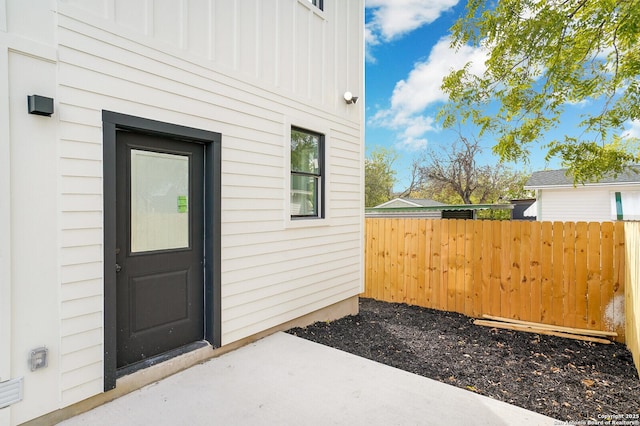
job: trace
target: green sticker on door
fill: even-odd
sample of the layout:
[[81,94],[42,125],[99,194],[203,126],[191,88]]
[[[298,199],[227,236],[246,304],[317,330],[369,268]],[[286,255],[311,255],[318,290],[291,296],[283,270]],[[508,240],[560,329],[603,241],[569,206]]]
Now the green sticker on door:
[[187,196],[185,195],[178,195],[177,200],[177,209],[178,213],[187,213],[188,209],[188,203]]

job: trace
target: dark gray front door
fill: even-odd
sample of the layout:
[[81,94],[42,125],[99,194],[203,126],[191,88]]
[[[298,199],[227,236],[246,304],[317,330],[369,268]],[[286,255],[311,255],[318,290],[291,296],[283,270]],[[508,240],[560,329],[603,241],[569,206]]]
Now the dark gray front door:
[[204,338],[204,144],[185,142],[161,136],[118,130],[116,136],[116,283],[117,368],[123,367]]

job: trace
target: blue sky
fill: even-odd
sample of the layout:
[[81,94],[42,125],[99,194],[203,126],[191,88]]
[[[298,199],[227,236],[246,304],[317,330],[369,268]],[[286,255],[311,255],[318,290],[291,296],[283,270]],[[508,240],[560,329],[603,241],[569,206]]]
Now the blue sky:
[[[406,188],[410,181],[410,163],[429,149],[440,149],[451,145],[458,137],[453,131],[443,130],[434,117],[446,98],[440,90],[442,78],[453,68],[459,68],[471,60],[475,72],[482,73],[485,54],[477,48],[465,47],[456,52],[449,48],[449,29],[456,19],[464,12],[465,0],[366,0],[366,42],[365,86],[366,98],[366,117],[365,140],[367,153],[377,146],[393,148],[400,158],[394,163],[398,181],[394,189],[400,191]],[[529,172],[546,168],[561,168],[559,161],[544,162],[544,140],[532,150],[528,165],[507,163],[508,167]],[[572,133],[574,126],[589,105],[569,105],[563,118],[561,127],[549,133],[548,139]],[[490,152],[494,142],[488,134],[480,140],[484,152],[478,163],[483,164],[495,164],[499,159]],[[640,122],[629,126],[630,132],[635,136],[640,136]],[[473,136],[473,132],[463,129],[466,136]]]

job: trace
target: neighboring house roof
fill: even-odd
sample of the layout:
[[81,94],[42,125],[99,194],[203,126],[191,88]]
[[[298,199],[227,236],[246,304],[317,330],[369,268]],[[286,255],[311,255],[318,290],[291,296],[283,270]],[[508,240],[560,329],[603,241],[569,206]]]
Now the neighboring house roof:
[[415,217],[440,218],[443,211],[466,211],[485,210],[514,209],[514,204],[472,204],[450,205],[428,199],[397,198],[374,207],[365,209],[365,217]]
[[[440,204],[440,205],[420,207],[389,207],[388,210],[401,211],[440,211],[447,210],[445,211],[464,210],[490,210],[511,209],[515,208],[513,204],[464,204],[456,205]],[[365,208],[365,212],[374,212],[377,210],[383,210],[376,207],[371,208]]]
[[401,198],[396,198],[389,201],[376,206],[371,208],[391,208],[414,207],[428,207],[441,206],[445,204],[429,199],[423,199]]
[[[574,187],[574,182],[572,177],[567,175],[567,169],[561,169],[559,170],[547,170],[534,172],[525,185],[523,189],[540,189],[552,187],[561,188]],[[612,175],[603,178],[596,182],[586,183],[583,186],[604,186],[630,184],[640,184],[640,165],[636,165],[616,177]]]
[[420,207],[394,207],[380,208],[376,207],[372,208],[366,208],[365,212],[367,216],[372,216],[381,217],[387,215],[392,215],[412,213],[441,212],[439,211],[460,211],[483,210],[491,210],[514,209],[514,204],[472,204],[450,205],[439,203],[440,205]]

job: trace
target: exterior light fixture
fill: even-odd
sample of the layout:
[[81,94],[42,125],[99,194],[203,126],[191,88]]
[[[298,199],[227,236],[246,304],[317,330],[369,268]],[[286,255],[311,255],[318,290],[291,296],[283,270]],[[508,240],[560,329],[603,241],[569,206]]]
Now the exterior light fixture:
[[27,96],[28,102],[28,113],[37,115],[46,116],[51,116],[54,111],[54,107],[53,98],[46,97],[37,95]]
[[344,99],[347,104],[356,104],[359,98],[359,97],[353,95],[351,92],[348,91],[344,93]]

